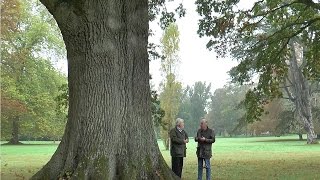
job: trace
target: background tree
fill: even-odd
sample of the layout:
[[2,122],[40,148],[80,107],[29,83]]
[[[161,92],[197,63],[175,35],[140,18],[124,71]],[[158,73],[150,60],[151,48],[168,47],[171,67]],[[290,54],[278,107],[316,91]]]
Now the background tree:
[[196,127],[191,127],[190,125],[193,118],[192,119],[191,112],[191,104],[189,91],[190,91],[192,87],[188,86],[187,87],[183,89],[181,94],[180,101],[180,106],[178,114],[178,118],[179,117],[185,120],[186,125],[185,128],[186,132],[191,136],[192,136],[192,134],[190,130],[193,130],[193,128],[198,128]]
[[[10,143],[15,144],[19,143],[19,125],[18,127],[19,116],[27,110],[23,102],[18,99],[18,94],[16,89],[14,85],[15,83],[14,79],[8,76],[4,76],[4,72],[5,70],[3,64],[2,66],[1,77],[2,81],[1,96],[1,135],[6,137],[6,135],[10,137],[10,134],[12,134],[12,139],[11,137]],[[21,17],[22,16],[21,11],[21,2],[17,0],[11,1],[3,1],[1,8],[1,34],[2,32],[1,41],[4,42],[8,42],[18,31],[18,24]],[[9,55],[9,53],[5,51],[5,43],[2,43],[1,50],[1,65],[4,53],[5,54]],[[4,129],[3,126],[10,124],[16,128],[11,128],[10,127],[11,131],[6,131],[10,128]],[[7,91],[5,88],[7,84]],[[16,97],[9,97],[14,96]]]
[[[2,69],[1,73],[2,85],[1,92],[2,112],[1,125],[2,138],[8,139],[12,134],[10,144],[19,144],[19,135],[25,136],[40,137],[49,136],[49,122],[54,124],[56,116],[53,106],[55,106],[54,97],[57,93],[59,85],[66,81],[66,78],[53,67],[51,61],[42,57],[42,53],[49,53],[56,57],[63,53],[63,42],[56,30],[55,25],[50,19],[44,8],[40,8],[30,2],[14,0],[16,1],[3,1],[3,10],[1,16],[1,26],[3,30],[1,52],[1,65]],[[37,9],[37,12],[33,12],[32,9]],[[42,18],[48,20],[43,22]],[[11,129],[11,133],[9,133],[8,129]]]
[[185,129],[191,136],[196,134],[197,130],[199,127],[199,122],[200,118],[204,118],[207,114],[208,109],[209,105],[209,101],[211,97],[211,84],[207,84],[204,82],[199,82],[194,82],[196,83],[192,86],[187,86],[184,90],[181,100],[181,105],[180,107],[178,116],[182,118],[184,118],[186,125]]
[[313,119],[312,112],[312,97],[313,91],[312,87],[314,83],[320,83],[316,81],[313,82],[307,79],[303,72],[303,64],[306,63],[305,54],[306,56],[305,50],[298,44],[294,43],[294,39],[289,42],[290,50],[290,57],[288,61],[289,67],[288,74],[286,78],[285,77],[283,82],[285,90],[289,100],[293,102],[295,106],[295,119],[299,120],[308,134],[307,135],[308,142],[313,143],[315,142],[316,136],[314,129]]
[[174,122],[178,115],[181,102],[180,102],[182,87],[181,83],[176,81],[175,76],[171,74],[167,76],[163,90],[160,95],[160,102],[161,108],[165,111],[165,115],[163,118],[163,122],[166,126],[161,127],[161,136],[167,151],[169,148],[169,133],[170,129],[174,127]]
[[[238,6],[239,1],[235,0],[225,1],[207,1],[197,0],[197,10],[203,17],[200,21],[199,29],[198,33],[202,36],[210,36],[212,38],[207,45],[208,48],[216,50],[219,55],[223,56],[230,52],[233,58],[241,62],[231,72],[232,79],[241,83],[249,82],[250,83],[254,75],[259,74],[259,81],[257,87],[247,93],[245,102],[247,113],[246,118],[248,122],[252,122],[258,119],[262,115],[264,105],[274,98],[282,97],[282,93],[280,87],[283,83],[283,79],[288,76],[288,60],[292,63],[292,58],[296,55],[292,43],[297,42],[304,48],[303,55],[304,62],[302,68],[303,76],[309,80],[319,81],[319,39],[320,22],[319,13],[320,9],[318,3],[311,0],[303,1],[290,1],[286,2],[265,0],[254,2],[252,8],[247,9],[229,8]],[[299,115],[308,134],[307,143],[316,143],[315,138],[312,125],[313,125],[310,110],[310,101],[307,96],[308,90],[307,84],[303,83],[297,94],[304,96],[297,96],[296,102],[303,106],[296,106]],[[302,74],[298,75],[301,79]]]
[[[278,127],[281,114],[282,113],[284,112],[284,108],[283,103],[281,99],[274,99],[274,100],[266,105],[265,104],[264,110],[265,108],[265,113],[262,115],[260,120],[255,122],[248,126],[248,130],[249,130],[251,135],[255,136],[260,135],[277,135],[279,136],[281,134],[290,133],[289,129],[290,131],[291,126],[279,126]],[[286,120],[288,120],[292,121],[292,119],[287,119],[286,117]]]
[[165,117],[164,115],[163,121],[167,126],[161,128],[161,136],[164,143],[166,149],[169,150],[169,132],[172,127],[174,127],[174,121],[177,117],[179,111],[180,103],[180,99],[182,91],[182,87],[181,83],[176,80],[177,72],[177,68],[179,61],[178,53],[179,49],[179,41],[180,43],[178,26],[172,22],[165,30],[163,36],[161,40],[162,48],[162,53],[164,57],[161,62],[161,70],[165,78],[162,87],[162,91],[160,95],[161,107],[165,112]]
[[276,135],[279,136],[286,133],[295,133],[299,135],[299,140],[303,140],[303,136],[302,136],[305,131],[303,131],[302,125],[300,121],[299,122],[295,116],[295,112],[292,110],[283,110],[279,115],[279,121],[276,127]]
[[[238,106],[243,100],[245,98],[245,94],[251,86],[243,86],[230,84],[222,88],[216,89],[212,97],[211,98],[211,102],[209,107],[208,120],[213,126],[217,135],[228,136],[234,134],[240,134],[243,132],[238,129],[242,128],[237,128],[240,119],[244,114],[244,109]],[[243,124],[240,124],[239,126],[243,127]],[[234,132],[236,130],[239,132]]]

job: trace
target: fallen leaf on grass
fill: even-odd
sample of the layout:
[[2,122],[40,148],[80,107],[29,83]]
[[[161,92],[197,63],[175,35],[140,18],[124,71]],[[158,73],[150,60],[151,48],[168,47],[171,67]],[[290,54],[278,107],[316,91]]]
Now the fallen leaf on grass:
[[23,180],[26,179],[23,175],[24,174],[21,174],[15,173],[15,176],[23,179]]

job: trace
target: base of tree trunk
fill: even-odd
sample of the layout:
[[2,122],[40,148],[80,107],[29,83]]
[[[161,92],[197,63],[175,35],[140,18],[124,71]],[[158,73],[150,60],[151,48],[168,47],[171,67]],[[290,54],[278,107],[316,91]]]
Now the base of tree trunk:
[[[33,176],[30,180],[44,180],[42,179],[51,180],[55,180],[57,179],[62,180],[73,179],[78,180],[93,179],[106,180],[110,179],[121,180],[139,180],[143,179],[162,180],[176,180],[180,179],[171,171],[162,157],[158,158],[161,159],[157,167],[152,167],[152,163],[151,161],[146,165],[140,165],[140,166],[136,163],[128,162],[124,162],[120,165],[109,164],[110,159],[103,157],[99,157],[95,159],[89,159],[81,160],[77,165],[73,166],[74,169],[65,170],[64,168],[58,172],[54,168],[62,166],[55,163],[60,160],[52,161],[48,166],[48,164]],[[51,174],[56,171],[55,175]]]
[[23,145],[23,143],[19,141],[14,141],[10,140],[9,142],[2,144],[5,145]]
[[307,136],[307,144],[319,144],[319,140],[318,142],[317,137],[316,135],[312,136],[312,137],[311,139],[309,133]]
[[311,142],[308,142],[308,144],[319,144],[319,141],[315,140]]
[[308,125],[308,127],[304,129],[308,130],[307,131],[307,144],[318,144],[319,142],[317,140],[317,136],[314,131],[312,127],[311,129]]

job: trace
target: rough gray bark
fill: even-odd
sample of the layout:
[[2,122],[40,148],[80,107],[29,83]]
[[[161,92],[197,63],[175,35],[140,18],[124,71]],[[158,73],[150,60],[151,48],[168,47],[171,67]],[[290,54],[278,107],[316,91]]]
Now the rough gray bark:
[[[311,92],[309,84],[309,82],[305,76],[303,75],[302,68],[299,67],[297,54],[298,54],[296,47],[293,41],[292,40],[289,44],[290,48],[290,58],[289,67],[290,71],[288,81],[289,82],[291,86],[290,91],[288,87],[286,89],[287,93],[289,96],[289,98],[295,105],[298,118],[302,123],[304,127],[304,128],[307,132],[307,142],[308,144],[312,144],[317,143],[316,139],[316,135],[314,131],[314,128],[312,118]],[[300,56],[300,61],[303,61],[303,53],[301,57]]]
[[171,179],[177,178],[168,167],[163,159],[157,144],[153,128],[153,123],[151,119],[149,81],[149,64],[147,51],[148,29],[148,0],[127,1],[109,0],[104,1],[92,0],[63,1],[53,0],[40,0],[53,15],[57,22],[61,31],[66,45],[68,62],[69,98],[69,113],[65,133],[57,150],[49,161],[32,179],[56,179],[60,177],[75,179]]

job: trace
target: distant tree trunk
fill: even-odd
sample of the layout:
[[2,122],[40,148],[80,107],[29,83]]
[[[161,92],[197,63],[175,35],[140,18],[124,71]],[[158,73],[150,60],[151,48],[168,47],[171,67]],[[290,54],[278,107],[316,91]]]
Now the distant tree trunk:
[[21,144],[23,143],[19,142],[19,116],[13,116],[12,119],[12,137],[8,143],[6,144],[12,144],[14,145]]
[[177,179],[165,162],[158,147],[154,132],[150,106],[149,63],[147,51],[148,31],[148,0],[127,1],[109,0],[102,1],[94,0],[62,1],[52,0],[41,0],[55,17],[62,33],[66,45],[68,62],[69,108],[68,120],[63,138],[56,151],[48,163],[31,178],[34,179],[57,179],[61,177],[67,179],[115,179],[167,179]]
[[290,52],[291,57],[290,62],[290,69],[292,82],[291,83],[293,91],[293,95],[288,93],[291,97],[292,101],[296,104],[295,105],[297,112],[298,117],[302,123],[304,127],[304,128],[307,132],[307,143],[309,144],[313,144],[317,142],[313,124],[312,119],[312,113],[311,108],[312,110],[311,101],[311,94],[308,80],[304,77],[302,70],[299,68],[297,55],[296,48],[292,40],[289,44],[290,46],[291,54]]

